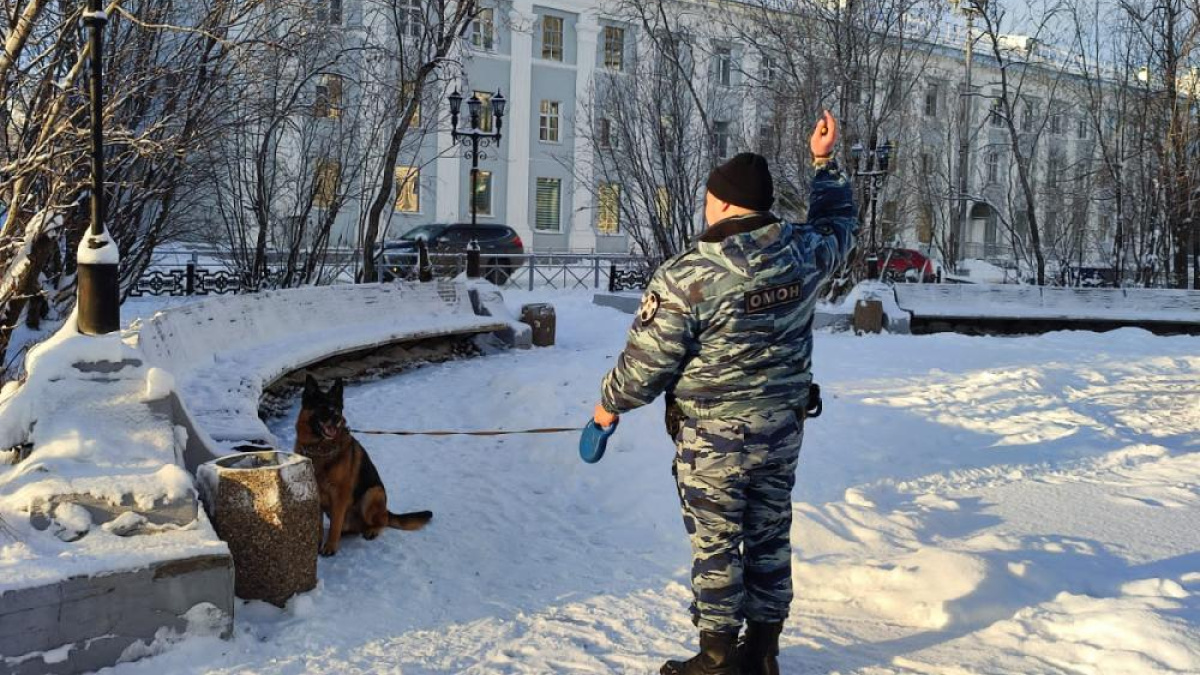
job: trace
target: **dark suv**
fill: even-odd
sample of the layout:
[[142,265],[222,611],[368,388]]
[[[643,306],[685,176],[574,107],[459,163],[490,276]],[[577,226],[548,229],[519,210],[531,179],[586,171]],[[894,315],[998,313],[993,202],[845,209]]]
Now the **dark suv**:
[[482,256],[482,272],[486,278],[499,285],[504,284],[521,262],[508,256],[519,256],[524,254],[523,243],[518,234],[510,227],[498,224],[481,224],[458,223],[421,225],[411,230],[396,240],[384,242],[381,248],[382,263],[379,271],[384,282],[399,278],[406,279],[415,277],[417,260],[417,241],[425,240],[436,275],[457,274],[458,259],[439,259],[439,255],[465,253],[471,240],[478,242]]

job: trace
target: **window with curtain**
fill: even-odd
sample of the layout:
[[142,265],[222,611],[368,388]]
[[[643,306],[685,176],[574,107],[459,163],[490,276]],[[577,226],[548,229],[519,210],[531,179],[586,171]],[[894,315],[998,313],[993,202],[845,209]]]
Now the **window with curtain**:
[[660,223],[664,225],[670,221],[671,200],[668,190],[664,185],[657,188],[655,209],[656,215]]
[[608,70],[619,71],[624,71],[625,30],[619,27],[611,26],[604,26],[604,65]]
[[560,143],[560,103],[555,101],[542,100],[540,107],[540,133],[539,137],[541,142]]
[[561,179],[555,178],[542,178],[538,177],[536,183],[536,219],[535,226],[538,231],[549,232],[561,232]]
[[479,127],[481,132],[492,133],[494,130],[494,117],[492,107],[492,101],[493,93],[482,91],[474,91],[473,95],[481,101]]
[[475,208],[478,215],[488,216],[492,216],[492,173],[489,171],[480,170],[477,174],[474,197]]
[[608,235],[614,235],[619,233],[620,210],[620,185],[611,183],[599,185],[597,204],[597,219],[596,228],[598,233]]
[[328,74],[321,77],[316,86],[313,115],[319,118],[339,118],[342,104],[342,78],[338,75]]
[[331,206],[336,198],[340,181],[340,162],[333,159],[322,158],[317,160],[314,178],[314,203],[317,207],[324,208]]
[[[408,81],[404,81],[401,86],[401,90],[400,111],[405,110],[411,101],[417,96],[415,83]],[[422,104],[420,100],[416,100],[409,126],[416,127],[420,125]]]
[[407,166],[397,166],[395,172],[396,199],[395,206],[396,211],[406,213],[420,213],[420,195],[419,188],[420,172],[417,167]]
[[477,49],[490,52],[495,50],[495,12],[493,8],[482,8],[472,24],[471,45]]
[[561,17],[546,15],[542,19],[542,58],[555,61],[563,61],[563,34],[564,22]]

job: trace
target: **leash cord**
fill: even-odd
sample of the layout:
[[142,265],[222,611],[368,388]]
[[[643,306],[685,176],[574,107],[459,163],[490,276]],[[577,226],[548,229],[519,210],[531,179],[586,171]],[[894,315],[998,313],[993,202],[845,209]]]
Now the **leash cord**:
[[367,435],[421,436],[487,436],[520,435],[552,434],[565,433],[578,433],[581,429],[573,427],[571,428],[542,428],[522,430],[494,430],[472,431],[451,431],[447,430],[425,431],[377,430],[350,429],[351,433]]

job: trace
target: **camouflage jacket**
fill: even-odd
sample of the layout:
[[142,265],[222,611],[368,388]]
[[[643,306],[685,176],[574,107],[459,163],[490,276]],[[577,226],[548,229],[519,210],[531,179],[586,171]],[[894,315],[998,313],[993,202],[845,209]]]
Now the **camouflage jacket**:
[[808,223],[789,224],[766,212],[727,219],[709,228],[691,249],[665,262],[654,274],[617,364],[603,381],[601,403],[609,412],[620,414],[649,403],[663,392],[673,395],[683,413],[694,419],[710,419],[742,414],[804,407],[811,379],[812,325],[819,288],[844,264],[854,246],[857,225],[851,188],[845,175],[831,167],[813,177]]

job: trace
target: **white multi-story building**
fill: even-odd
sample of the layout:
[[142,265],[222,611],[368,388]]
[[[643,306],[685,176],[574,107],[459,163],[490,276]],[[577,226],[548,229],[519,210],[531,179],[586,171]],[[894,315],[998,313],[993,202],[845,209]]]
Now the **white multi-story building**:
[[[499,90],[507,99],[502,142],[480,161],[480,179],[473,197],[480,221],[514,226],[530,251],[629,252],[631,240],[612,216],[612,204],[598,209],[596,195],[618,200],[621,191],[605,192],[591,173],[593,146],[579,125],[592,124],[589,104],[598,75],[625,72],[636,59],[645,58],[647,41],[637,25],[622,21],[587,0],[511,0],[488,6],[462,39],[458,87],[466,99],[476,95],[484,101],[485,130],[490,130],[488,100]],[[947,130],[957,125],[965,69],[961,30],[956,44],[952,33],[907,47],[926,50],[917,73],[897,74],[904,86],[878,86],[875,90],[893,93],[860,101],[881,121],[878,130],[900,143],[894,173],[879,199],[880,242],[936,251],[957,219],[958,138]],[[1038,192],[1037,213],[1047,250],[1068,243],[1080,257],[1099,258],[1111,236],[1111,221],[1095,195],[1096,118],[1115,124],[1107,115],[1093,116],[1082,106],[1080,79],[1049,61],[1026,60],[1020,92],[1009,92],[1022,144],[1030,157],[1030,177]],[[1004,260],[1018,258],[1028,230],[1008,129],[995,103],[1000,93],[997,63],[977,52],[968,115],[967,219],[962,223],[960,256]],[[425,223],[469,222],[471,202],[470,163],[449,136],[446,100],[427,100],[421,116],[430,133],[397,167],[401,193],[389,214],[385,236],[393,236]],[[721,86],[741,89],[742,95],[716,124],[716,160],[758,146],[754,133],[771,133],[752,121],[767,102],[754,100],[760,91],[739,74],[759,71],[771,62],[762,45],[738,43],[737,31],[722,30],[723,15],[688,31],[699,43],[697,77],[718,79]],[[363,13],[351,7],[357,0],[346,0],[345,21],[362,30]],[[359,219],[351,204],[339,218],[340,228],[351,232]],[[1033,45],[1016,40],[1008,49],[1028,52]],[[705,14],[692,12],[693,21],[703,20]]]

